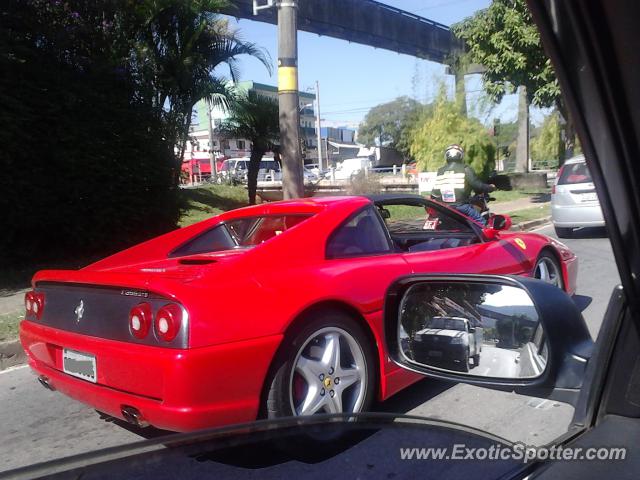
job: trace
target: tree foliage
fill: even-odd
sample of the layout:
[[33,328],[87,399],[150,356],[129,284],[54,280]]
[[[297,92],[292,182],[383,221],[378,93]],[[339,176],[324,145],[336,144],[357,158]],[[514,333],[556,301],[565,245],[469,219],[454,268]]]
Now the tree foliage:
[[407,134],[412,125],[416,122],[425,106],[413,99],[406,96],[402,96],[392,101],[375,106],[366,115],[358,130],[358,142],[368,145],[374,145],[380,140],[385,144],[398,150],[404,155],[408,156],[410,148]]
[[458,103],[447,100],[444,90],[438,97],[431,111],[422,113],[418,121],[409,131],[410,147],[410,153],[417,161],[421,171],[435,171],[444,164],[444,151],[447,146],[454,143],[461,145],[465,152],[465,161],[481,176],[487,177],[494,168],[496,151],[493,141],[486,128],[476,119],[468,117],[461,112]]
[[269,97],[259,94],[252,89],[245,93],[238,93],[233,101],[229,103],[228,117],[219,128],[220,136],[228,138],[242,138],[251,141],[251,152],[248,173],[248,185],[249,203],[254,205],[256,200],[257,180],[260,163],[265,153],[271,150],[277,150],[280,136],[279,123],[279,107],[277,101]]
[[227,66],[232,81],[239,78],[239,57],[243,55],[254,56],[271,72],[270,60],[266,51],[250,42],[243,41],[237,31],[230,28],[228,22],[214,13],[230,3],[225,0],[145,0],[137,2],[129,0],[129,23],[133,42],[130,62],[145,102],[152,106],[163,117],[178,148],[177,162],[179,166],[186,145],[193,109],[196,103],[204,98],[222,105],[227,105],[230,95],[227,86],[227,80],[214,71],[220,66]]
[[114,0],[106,2],[79,0],[5,0],[0,6],[0,144],[2,233],[0,240],[0,264],[52,262],[65,258],[85,259],[109,253],[174,228],[178,219],[177,181],[182,156],[174,150],[186,141],[193,103],[204,97],[220,101],[227,93],[224,80],[212,74],[218,66],[226,64],[232,77],[238,76],[238,55],[250,54],[267,63],[266,55],[255,45],[244,42],[213,12],[224,3],[220,0]]
[[487,69],[483,74],[485,90],[495,102],[499,102],[505,94],[514,92],[518,86],[526,86],[529,102],[541,107],[555,106],[561,99],[561,92],[551,63],[543,49],[537,28],[531,17],[525,0],[493,0],[489,7],[452,26],[454,33],[465,42],[468,48],[468,61],[482,65]]
[[575,131],[562,97],[559,84],[557,80],[550,60],[544,51],[536,25],[532,19],[525,0],[493,0],[489,7],[451,27],[453,32],[466,43],[468,51],[463,59],[457,59],[462,63],[476,63],[484,66],[483,80],[485,91],[494,101],[499,102],[505,94],[512,93],[520,86],[526,87],[528,103],[541,107],[556,107],[564,120],[564,143],[562,159],[565,153],[571,157],[575,144]]
[[552,167],[557,167],[559,160],[563,155],[563,143],[561,140],[561,133],[562,127],[558,112],[554,112],[545,118],[537,136],[532,139],[530,149],[532,162],[543,162]]

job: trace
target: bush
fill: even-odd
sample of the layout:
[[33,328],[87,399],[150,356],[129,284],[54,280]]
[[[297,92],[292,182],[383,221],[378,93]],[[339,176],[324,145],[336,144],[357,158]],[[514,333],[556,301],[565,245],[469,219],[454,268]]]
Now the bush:
[[74,63],[58,51],[54,41],[41,38],[33,39],[32,31],[42,31],[46,28],[37,24],[38,15],[28,10],[29,3],[11,2],[14,8],[10,36],[4,26],[0,28],[2,47],[11,55],[0,55],[0,166],[3,172],[0,182],[2,220],[0,242],[0,263],[3,267],[57,262],[62,258],[90,258],[107,254],[174,228],[179,215],[173,147],[164,138],[163,125],[149,107],[136,101],[132,81],[127,74],[97,57],[92,65]]
[[382,185],[378,175],[370,173],[366,176],[364,171],[361,171],[352,177],[347,187],[347,193],[350,195],[360,195],[377,194],[382,192]]

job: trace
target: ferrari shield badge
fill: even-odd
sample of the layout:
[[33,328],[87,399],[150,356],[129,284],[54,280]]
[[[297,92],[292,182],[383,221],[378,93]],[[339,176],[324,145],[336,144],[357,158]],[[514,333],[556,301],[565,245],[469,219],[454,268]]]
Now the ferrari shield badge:
[[515,242],[522,250],[526,250],[526,243],[520,238],[515,238]]

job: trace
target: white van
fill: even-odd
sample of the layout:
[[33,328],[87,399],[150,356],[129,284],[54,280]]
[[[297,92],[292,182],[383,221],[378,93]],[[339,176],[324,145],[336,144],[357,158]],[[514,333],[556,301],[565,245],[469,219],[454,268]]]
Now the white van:
[[[359,173],[363,170],[371,167],[371,160],[367,157],[359,157],[355,158],[346,159],[339,163],[335,171],[335,180],[348,180]],[[329,178],[332,176],[329,172]]]

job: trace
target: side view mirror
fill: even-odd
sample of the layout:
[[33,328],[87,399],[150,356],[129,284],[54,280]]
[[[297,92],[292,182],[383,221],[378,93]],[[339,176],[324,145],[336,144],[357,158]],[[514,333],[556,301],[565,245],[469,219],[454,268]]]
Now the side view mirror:
[[494,230],[509,230],[512,225],[512,221],[509,215],[503,215],[497,214],[492,216],[489,222],[489,226]]
[[593,342],[580,312],[571,298],[557,287],[538,280],[523,277],[457,274],[453,275],[413,275],[400,278],[389,287],[385,301],[385,337],[389,354],[394,362],[404,368],[437,379],[466,383],[533,396],[546,397],[574,404],[577,400],[588,360],[592,354]]

